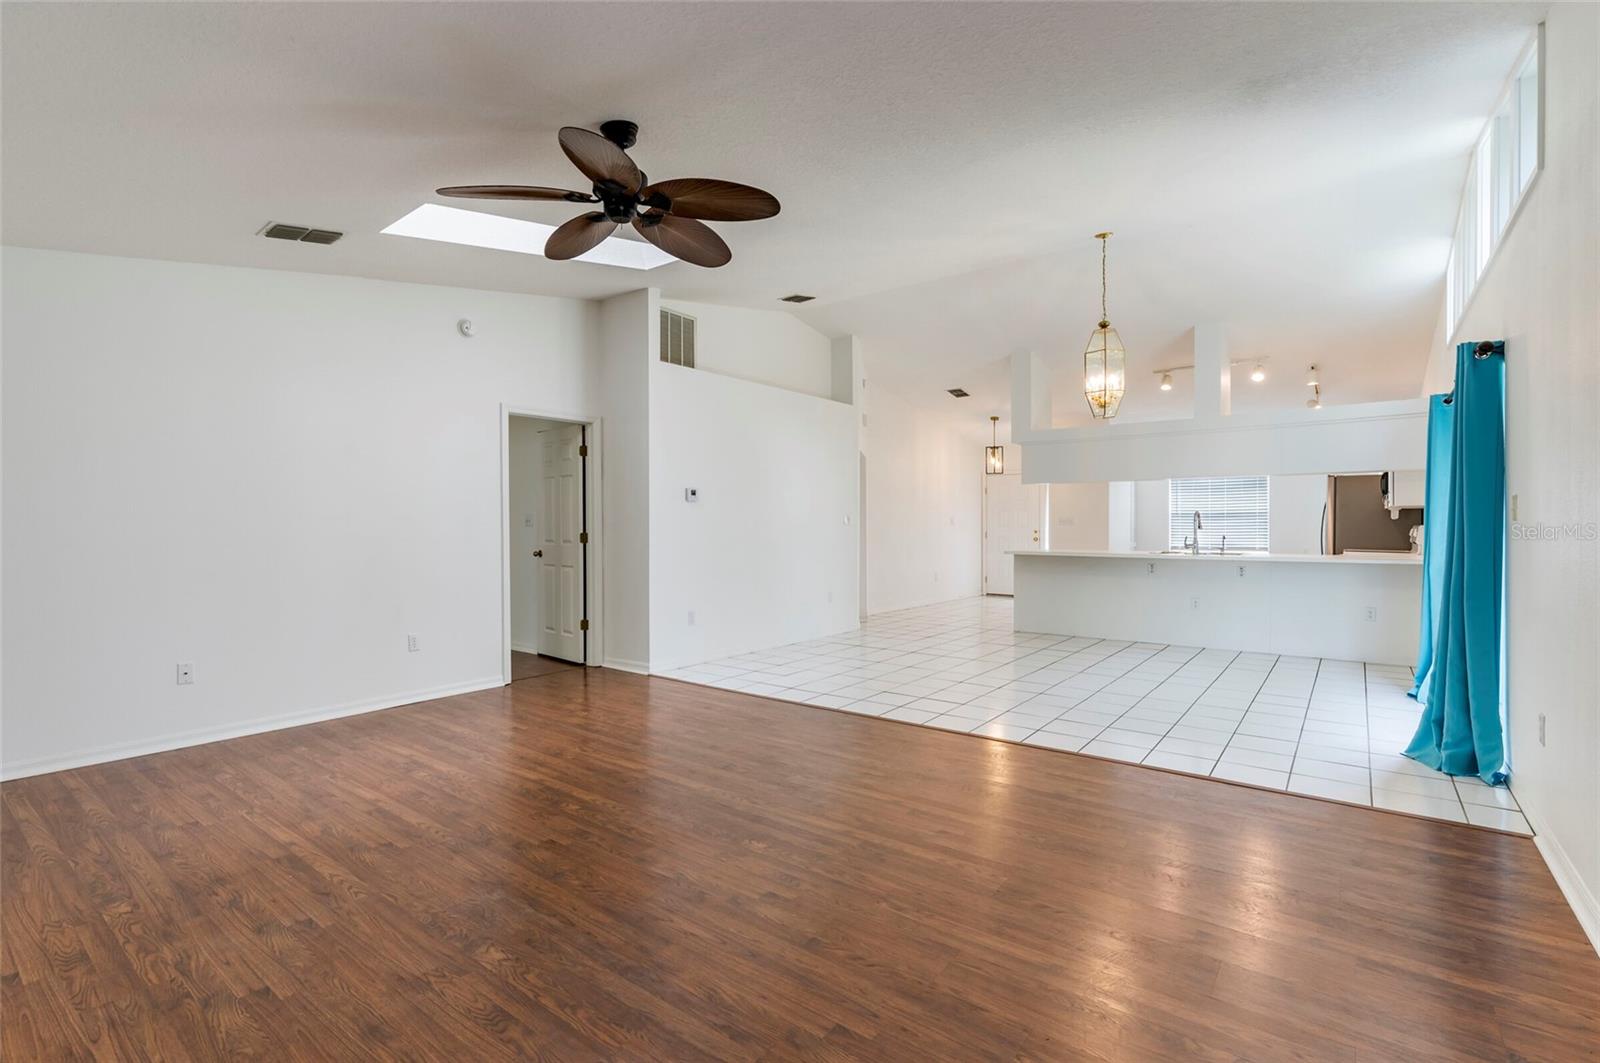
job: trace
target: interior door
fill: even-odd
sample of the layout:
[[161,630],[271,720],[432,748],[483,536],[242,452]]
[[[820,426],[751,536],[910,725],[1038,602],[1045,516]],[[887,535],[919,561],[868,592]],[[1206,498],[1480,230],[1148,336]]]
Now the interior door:
[[579,663],[584,661],[584,625],[583,426],[561,425],[540,431],[542,468],[539,547],[539,653]]
[[984,475],[984,523],[983,564],[984,594],[1014,594],[1013,559],[1006,551],[1043,548],[1042,535],[1045,525],[1045,484],[1023,484],[1019,473]]

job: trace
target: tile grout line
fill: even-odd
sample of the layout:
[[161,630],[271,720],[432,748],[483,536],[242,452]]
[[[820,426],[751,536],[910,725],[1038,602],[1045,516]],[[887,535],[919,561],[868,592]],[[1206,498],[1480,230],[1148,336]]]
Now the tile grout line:
[[[1295,742],[1294,750],[1291,756],[1291,765],[1285,789],[1287,793],[1287,784],[1293,781],[1295,767],[1304,736],[1306,723],[1309,719],[1324,658],[1318,657],[1311,688],[1307,698],[1306,709],[1301,721],[1301,728]],[[1372,793],[1371,781],[1370,748],[1367,755],[1368,767],[1368,806],[1372,805],[1371,797]],[[1365,667],[1363,663],[1363,715],[1366,716]]]
[[[1260,696],[1260,692],[1281,660],[1283,655],[1274,655],[1273,667],[1269,669],[1256,689],[1252,694],[1251,698],[1239,720],[1235,725],[1233,731],[1229,733],[1228,741],[1223,744],[1223,748],[1207,777],[1211,777],[1232,743],[1233,738],[1238,735],[1238,731],[1254,706],[1256,701]],[[1292,775],[1292,767],[1293,761],[1291,758],[1291,771],[1286,775],[1285,786],[1286,791],[1289,779]],[[1295,746],[1298,750],[1298,739]],[[1309,698],[1307,709],[1309,713]],[[1304,722],[1302,718],[1302,729]]]
[[[1161,741],[1165,739],[1172,728],[1176,726],[1179,720],[1183,718],[1193,706],[1194,702],[1191,702],[1168,727],[1167,731],[1162,732],[1157,738],[1151,749],[1145,752],[1141,757],[1139,761],[1133,762],[1139,764],[1143,764],[1146,759],[1155,752]],[[1116,720],[1111,723],[1106,725],[1090,742],[1099,740],[1099,735],[1113,728],[1119,723],[1126,718],[1128,714],[1141,705],[1150,696],[1147,694],[1141,696],[1134,704],[1129,706]],[[1196,702],[1208,692],[1218,679],[1222,676],[1237,657],[1237,652],[1234,657],[1229,659],[1228,663],[1223,666],[1196,698]],[[1206,651],[1206,647],[1198,647],[1181,665],[1165,678],[1169,678],[1183,667],[1191,662],[1198,656]],[[1168,644],[1162,649],[1171,648],[1171,644]],[[1089,744],[1090,743],[1085,743],[1085,747]],[[1160,683],[1157,687],[1159,690]]]
[[[1099,693],[1104,690],[1112,683],[1128,675],[1142,664],[1163,652],[1167,649],[1171,648],[1170,644],[1161,644],[1161,648],[1156,651],[1137,664],[1135,664],[1128,669],[1107,681],[1108,682],[1083,699],[1077,704],[1054,717],[1048,722],[1052,723],[1062,719],[1066,712],[1072,711],[1080,705],[1094,696],[1094,694]],[[1145,696],[1141,696],[1135,703],[1129,706],[1111,722],[1103,725],[1089,738],[1082,743],[1075,752],[1080,752],[1088,745],[1099,740],[1100,736],[1106,731],[1114,727],[1116,723],[1123,719],[1127,713],[1140,704]],[[1025,745],[1034,735],[1044,731],[1046,727],[1042,726],[1032,731],[1021,740]],[[1199,647],[1191,657],[1185,660],[1185,664],[1195,656],[1204,651]],[[1131,646],[1137,643],[1130,643]],[[1142,763],[1142,757],[1141,761],[1136,763]]]

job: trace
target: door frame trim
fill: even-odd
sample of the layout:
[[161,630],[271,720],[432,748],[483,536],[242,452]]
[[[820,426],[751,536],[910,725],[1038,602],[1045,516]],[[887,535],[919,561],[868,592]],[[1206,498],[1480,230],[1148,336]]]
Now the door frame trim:
[[506,686],[512,682],[511,654],[510,477],[510,419],[515,416],[583,426],[587,455],[582,459],[585,490],[585,529],[588,533],[588,541],[583,552],[584,582],[589,627],[584,642],[584,665],[597,666],[602,663],[604,642],[603,591],[603,533],[601,480],[603,475],[603,426],[601,417],[501,402],[499,409],[500,457],[500,573],[501,587],[502,681]]

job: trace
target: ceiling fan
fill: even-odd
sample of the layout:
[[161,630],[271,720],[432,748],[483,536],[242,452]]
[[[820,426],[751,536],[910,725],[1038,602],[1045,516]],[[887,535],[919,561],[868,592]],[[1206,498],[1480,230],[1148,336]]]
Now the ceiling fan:
[[733,256],[725,242],[703,221],[744,221],[770,218],[780,211],[778,200],[763,190],[732,182],[705,178],[679,178],[651,184],[625,151],[636,143],[638,127],[633,121],[613,120],[601,124],[599,133],[570,125],[559,130],[559,145],[571,161],[593,184],[592,193],[537,186],[507,185],[452,186],[436,189],[440,196],[467,198],[560,201],[601,204],[601,209],[582,214],[558,227],[546,241],[544,256],[556,260],[572,259],[594,248],[624,223],[630,223],[648,241],[674,257],[702,267],[721,267]]

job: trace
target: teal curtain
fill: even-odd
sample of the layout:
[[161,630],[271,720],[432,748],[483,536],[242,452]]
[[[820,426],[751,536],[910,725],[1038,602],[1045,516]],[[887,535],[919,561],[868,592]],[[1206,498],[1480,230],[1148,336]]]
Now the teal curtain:
[[1426,465],[1422,583],[1419,650],[1411,696],[1426,704],[1434,651],[1434,634],[1437,629],[1444,584],[1444,563],[1446,556],[1454,416],[1454,404],[1450,395],[1442,394],[1430,398]]
[[[1442,555],[1439,610],[1432,629],[1433,646],[1423,713],[1417,732],[1404,754],[1450,775],[1473,775],[1492,785],[1506,780],[1503,731],[1501,718],[1502,590],[1505,549],[1504,376],[1503,343],[1458,345],[1450,447],[1449,482]],[[1442,515],[1429,512],[1427,523],[1438,524]]]

